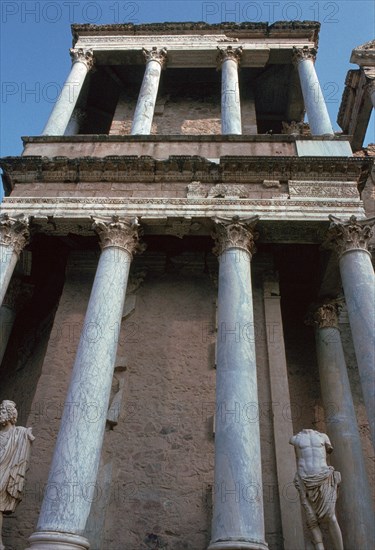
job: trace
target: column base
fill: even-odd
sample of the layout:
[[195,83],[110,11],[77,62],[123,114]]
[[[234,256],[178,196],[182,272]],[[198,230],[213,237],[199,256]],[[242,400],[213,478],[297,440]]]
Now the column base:
[[266,542],[255,541],[243,540],[233,539],[235,540],[223,540],[211,542],[207,550],[268,550],[268,546]]
[[32,534],[29,539],[29,547],[25,550],[89,550],[90,545],[87,539],[81,536],[72,534],[53,531],[40,531]]

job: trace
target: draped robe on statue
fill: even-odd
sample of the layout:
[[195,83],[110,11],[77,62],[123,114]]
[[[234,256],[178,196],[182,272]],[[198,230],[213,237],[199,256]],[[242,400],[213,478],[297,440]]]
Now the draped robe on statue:
[[29,458],[31,443],[35,438],[32,434],[31,428],[17,427],[13,426],[9,430],[0,432],[0,512],[9,513],[14,512],[18,504],[21,500],[21,493],[24,485],[26,472]]

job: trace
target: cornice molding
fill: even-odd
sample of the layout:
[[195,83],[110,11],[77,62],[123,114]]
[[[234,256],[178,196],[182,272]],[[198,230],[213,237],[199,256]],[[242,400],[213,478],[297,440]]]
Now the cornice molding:
[[17,183],[42,182],[73,182],[98,181],[109,182],[113,181],[154,182],[164,178],[168,181],[182,181],[189,184],[193,181],[210,182],[214,184],[233,182],[234,173],[238,183],[242,183],[266,180],[284,180],[357,181],[359,188],[366,182],[374,162],[370,157],[286,157],[222,156],[218,164],[199,156],[171,156],[166,160],[157,160],[152,157],[121,156],[68,158],[64,157],[29,157],[7,157],[0,160],[0,166],[4,171],[4,177],[8,182],[7,187],[11,188]]

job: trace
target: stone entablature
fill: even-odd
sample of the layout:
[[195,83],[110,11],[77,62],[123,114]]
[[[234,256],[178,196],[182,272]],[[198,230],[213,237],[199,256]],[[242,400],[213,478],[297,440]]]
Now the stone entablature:
[[292,157],[305,156],[298,151],[304,144],[310,152],[309,156],[344,157],[350,156],[351,150],[346,136],[329,139],[323,139],[319,137],[286,135],[249,135],[245,136],[205,135],[174,135],[170,136],[158,135],[122,135],[78,135],[76,136],[44,136],[23,138],[24,146],[23,156],[60,157],[76,158],[81,157],[94,157],[101,158],[109,156],[129,155],[137,157],[149,156],[159,160],[165,160],[172,156],[198,156],[210,159],[217,159],[224,156],[285,157]]
[[245,22],[239,23],[227,22],[216,24],[210,24],[203,22],[171,22],[144,24],[136,25],[132,23],[125,23],[104,25],[84,24],[74,24],[71,26],[74,44],[75,45],[80,36],[113,35],[133,36],[150,34],[155,35],[162,34],[177,35],[182,36],[186,34],[204,36],[223,33],[231,37],[241,37],[265,39],[274,37],[278,38],[281,36],[293,39],[297,37],[303,37],[317,44],[320,23],[313,21],[278,21],[270,25],[263,22]]
[[121,52],[127,52],[127,63],[130,55],[134,56],[133,62],[141,63],[140,51],[144,48],[149,49],[153,47],[161,48],[166,47],[168,51],[168,68],[181,67],[214,67],[216,63],[216,48],[228,44],[243,48],[241,67],[262,67],[269,61],[280,63],[290,62],[293,47],[302,48],[311,48],[317,46],[320,24],[316,22],[280,22],[270,26],[266,23],[252,23],[211,25],[203,23],[168,23],[156,25],[134,25],[130,24],[108,25],[73,25],[74,48],[92,49],[96,55],[97,64],[105,64],[110,59],[110,64],[122,64]]
[[136,182],[143,181],[153,182],[182,181],[190,183],[197,180],[199,175],[201,181],[217,183],[247,183],[278,180],[326,181],[335,183],[343,181],[357,181],[359,188],[366,180],[374,163],[370,157],[293,157],[249,156],[226,155],[216,159],[205,158],[197,155],[170,155],[168,159],[160,160],[147,156],[110,155],[103,157],[88,157],[72,158],[57,156],[48,158],[40,156],[6,157],[0,160],[0,166],[4,171],[4,177],[10,189],[17,183],[45,182],[52,181],[68,182],[101,181],[132,181]]

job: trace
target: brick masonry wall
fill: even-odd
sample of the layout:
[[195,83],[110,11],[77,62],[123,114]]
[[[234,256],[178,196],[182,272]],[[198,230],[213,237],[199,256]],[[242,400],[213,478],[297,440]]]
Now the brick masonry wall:
[[[204,135],[221,134],[221,110],[219,97],[209,97],[198,99],[189,98],[183,99],[176,97],[171,98],[167,97],[158,98],[156,105],[151,134],[170,135],[188,134],[193,135]],[[109,133],[113,135],[125,135],[131,133],[131,128],[136,102],[122,94],[119,99]],[[243,134],[257,134],[254,100],[250,99],[241,100]]]

